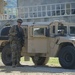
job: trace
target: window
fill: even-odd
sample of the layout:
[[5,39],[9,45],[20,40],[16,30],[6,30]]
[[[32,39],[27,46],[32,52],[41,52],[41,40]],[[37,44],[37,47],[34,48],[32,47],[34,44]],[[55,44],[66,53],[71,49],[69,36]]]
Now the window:
[[71,14],[75,14],[75,3],[71,3],[71,9],[72,7],[71,11]]
[[75,8],[75,3],[71,3],[71,8]]
[[7,14],[7,11],[5,9],[4,14]]
[[70,13],[70,4],[66,4],[66,14],[69,15]]
[[[25,14],[20,14],[21,19],[22,18],[25,18]],[[10,18],[12,17],[11,15]]]
[[52,10],[55,10],[55,5],[52,5]]
[[59,23],[58,28],[58,32],[59,34],[61,30],[64,30],[65,35],[67,32],[67,26],[63,26],[65,25]]
[[[50,17],[50,16],[52,17],[57,16],[55,17],[59,16],[58,17],[62,16],[60,17],[65,16],[63,15],[68,16],[70,15],[73,14],[71,15],[75,14],[75,2],[70,2],[72,3],[65,2],[67,3],[59,3],[51,4],[43,5],[33,6],[29,7],[31,6],[27,7],[27,6],[22,8],[18,8],[19,15],[20,14],[24,14],[24,16],[25,18],[32,17],[30,18],[35,17],[37,18],[38,16],[39,18],[44,17],[44,18],[46,17]],[[8,12],[6,12],[7,9],[5,9],[5,11],[6,15],[7,13],[11,15],[13,13],[14,15],[14,12],[9,12],[13,10],[8,10]],[[17,12],[15,9],[14,11],[17,13]],[[28,13],[28,14],[27,15],[27,13]],[[35,13],[35,14],[34,15],[34,13]],[[15,13],[15,15],[16,15],[16,14]],[[65,17],[63,17],[63,18],[64,18]]]
[[35,7],[34,6],[33,11],[37,11],[37,7]]
[[46,16],[46,12],[42,12],[42,16]]
[[[67,26],[64,26],[64,30],[63,28],[65,35],[67,32]],[[59,26],[58,28],[58,31],[62,30]]]
[[71,14],[75,14],[75,9],[71,9]]
[[50,16],[51,16],[51,11],[47,11],[47,15]]
[[60,15],[60,4],[58,5],[56,5],[56,15]]
[[38,6],[38,11],[41,11],[41,6]]
[[55,16],[55,5],[52,5],[52,16]]
[[29,13],[29,17],[33,17],[33,13]]
[[28,13],[25,13],[25,18],[28,18]]
[[42,11],[45,11],[46,10],[46,6],[42,6]]
[[60,15],[60,10],[57,10],[56,13],[56,15]]
[[28,8],[25,8],[25,12],[28,12]]
[[34,28],[33,30],[33,34],[36,35],[44,35],[44,28]]
[[61,9],[65,9],[65,4],[61,4]]
[[68,16],[70,13],[70,9],[67,9],[66,12]]
[[41,12],[38,12],[38,17],[41,17]]
[[65,15],[65,4],[61,4],[61,15]]
[[60,9],[60,5],[56,5],[56,10],[59,10]]
[[29,6],[29,12],[32,12],[33,11],[31,6],[30,8]]
[[53,33],[55,33],[55,26],[53,26]]
[[37,17],[37,12],[33,13],[33,16],[36,17]]
[[50,5],[48,5],[47,8],[47,10],[51,10],[50,7]]
[[55,16],[55,11],[52,11],[52,16]]
[[66,4],[66,8],[69,9],[70,8],[70,4]]
[[61,10],[61,15],[65,15],[65,10]]
[[73,26],[71,26],[70,29],[70,34],[75,34],[75,27]]

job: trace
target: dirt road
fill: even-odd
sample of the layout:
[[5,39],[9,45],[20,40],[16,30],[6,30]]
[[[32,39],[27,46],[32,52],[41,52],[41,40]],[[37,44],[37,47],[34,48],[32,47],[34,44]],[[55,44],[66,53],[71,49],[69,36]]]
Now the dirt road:
[[75,69],[71,70],[61,68],[60,66],[56,66],[56,67],[48,65],[49,66],[34,66],[33,63],[28,63],[30,62],[21,63],[25,66],[23,67],[19,67],[13,68],[10,66],[4,66],[2,62],[0,60],[0,75],[75,75]]

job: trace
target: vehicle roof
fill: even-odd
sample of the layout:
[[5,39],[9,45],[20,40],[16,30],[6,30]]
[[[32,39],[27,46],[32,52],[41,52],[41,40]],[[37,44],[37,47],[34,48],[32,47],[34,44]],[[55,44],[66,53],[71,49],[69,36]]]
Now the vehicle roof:
[[[30,22],[23,22],[22,25],[29,25],[27,26],[36,25],[49,25],[51,23],[49,22],[34,22],[36,23]],[[17,25],[17,22],[16,22],[12,25]]]
[[55,23],[60,23],[65,25],[65,26],[69,25],[70,26],[75,26],[75,23],[73,23],[62,21],[54,21],[49,24],[51,25],[55,25],[53,24],[58,25]]

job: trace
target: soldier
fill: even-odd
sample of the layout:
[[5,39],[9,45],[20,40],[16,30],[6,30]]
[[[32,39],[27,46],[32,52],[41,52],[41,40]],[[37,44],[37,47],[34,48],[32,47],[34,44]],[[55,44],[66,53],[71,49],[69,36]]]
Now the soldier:
[[24,43],[24,33],[22,27],[21,29],[21,25],[23,21],[20,19],[18,19],[17,22],[18,24],[11,27],[9,31],[9,39],[11,48],[12,56],[12,67],[18,66],[22,66],[20,64],[20,60],[22,47]]

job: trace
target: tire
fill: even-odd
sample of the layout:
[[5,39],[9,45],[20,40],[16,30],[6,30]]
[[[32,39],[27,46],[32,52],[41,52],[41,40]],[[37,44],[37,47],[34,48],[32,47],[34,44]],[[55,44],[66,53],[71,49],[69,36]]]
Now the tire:
[[75,47],[71,46],[67,46],[63,48],[62,48],[59,53],[59,62],[63,68],[68,69],[73,69],[75,64]]
[[32,59],[33,63],[36,65],[44,65],[48,62],[49,58],[47,57],[37,57],[33,56]]
[[12,59],[11,54],[11,49],[9,44],[7,45],[3,48],[1,58],[2,58],[2,62],[7,66],[11,66],[12,64],[11,57]]

